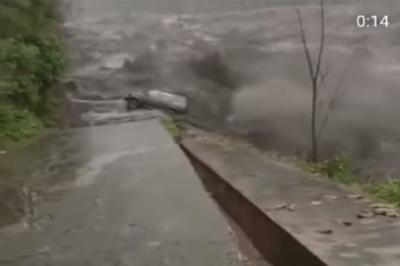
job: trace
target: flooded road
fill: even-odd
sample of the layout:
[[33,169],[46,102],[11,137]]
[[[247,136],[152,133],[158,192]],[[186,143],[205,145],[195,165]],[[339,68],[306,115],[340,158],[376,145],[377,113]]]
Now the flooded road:
[[[244,265],[238,257],[240,253],[222,215],[204,190],[191,165],[169,135],[156,120],[113,126],[104,126],[64,131],[40,142],[42,150],[51,154],[53,140],[58,143],[57,151],[48,166],[53,170],[46,176],[42,174],[41,179],[30,179],[41,183],[40,187],[50,189],[39,195],[41,202],[34,202],[33,214],[20,223],[0,231],[0,265],[15,266],[35,266],[52,265],[63,266],[158,265],[187,265],[240,266]],[[30,183],[32,189],[39,188]],[[58,155],[61,163],[56,164]]]
[[[293,1],[229,0],[210,1],[190,0],[149,1],[115,0],[66,0],[65,5],[65,21],[64,26],[71,62],[70,81],[65,84],[67,98],[66,123],[72,127],[110,124],[154,118],[163,115],[156,111],[145,111],[137,113],[126,113],[123,97],[131,92],[158,89],[185,95],[189,101],[188,114],[177,118],[199,126],[247,138],[259,147],[303,155],[308,146],[308,115],[310,94],[308,78],[293,4],[300,4],[312,48],[317,43],[318,21],[318,6],[303,4],[316,1]],[[336,5],[327,5],[327,47],[323,70],[329,71],[325,94],[329,95],[346,65],[351,60],[351,67],[345,77],[343,95],[331,117],[322,139],[322,151],[328,155],[339,152],[351,155],[360,161],[366,175],[373,178],[389,175],[395,179],[398,168],[397,159],[400,154],[397,101],[400,97],[398,88],[400,59],[397,55],[400,43],[399,30],[400,7],[396,1],[384,1],[378,6],[369,1],[354,0],[351,4],[342,5],[340,1],[327,1]],[[0,164],[3,178],[6,203],[0,205],[0,213],[4,209],[15,209],[12,215],[0,219],[2,224],[7,224],[22,212],[29,210],[35,195],[29,189],[32,177],[54,184],[65,177],[48,178],[56,170],[62,168],[67,176],[86,161],[82,157],[87,151],[74,152],[81,154],[72,161],[66,158],[74,149],[63,150],[65,139],[62,133],[52,133],[20,153],[1,156]],[[355,19],[358,14],[376,14],[389,14],[391,24],[389,28],[357,29]],[[17,202],[17,207],[9,207],[8,201]],[[22,187],[24,191],[16,193],[14,187]]]
[[[305,20],[311,48],[315,48],[318,40],[318,5],[303,5],[306,1],[282,1],[240,0],[203,1],[199,0],[151,0],[145,1],[113,0],[65,0],[65,33],[71,60],[70,79],[64,86],[67,94],[66,122],[69,127],[77,127],[142,120],[163,116],[155,110],[138,114],[126,113],[122,98],[131,92],[157,89],[187,96],[189,101],[188,115],[176,117],[193,124],[249,139],[259,147],[303,155],[308,145],[308,117],[310,93],[308,78],[293,5],[299,3]],[[354,0],[354,4],[336,4],[327,6],[327,51],[323,69],[329,72],[325,93],[328,97],[350,58],[351,67],[346,77],[344,94],[328,125],[323,138],[324,152],[329,155],[340,150],[360,160],[367,174],[375,177],[386,176],[387,172],[396,173],[400,152],[398,120],[400,114],[397,103],[400,96],[398,88],[400,69],[399,4],[393,1],[381,1],[379,6],[368,1]],[[0,224],[10,224],[23,213],[28,214],[25,220],[10,231],[24,231],[28,227],[41,228],[42,224],[52,219],[52,215],[38,215],[34,207],[37,200],[59,200],[78,187],[91,187],[103,170],[103,166],[119,162],[121,158],[135,157],[127,144],[132,139],[146,143],[147,132],[141,136],[128,134],[125,128],[103,129],[89,127],[84,129],[51,132],[24,150],[0,158],[0,169],[4,185],[2,202],[0,212],[9,214],[1,217]],[[355,25],[355,17],[364,14],[390,14],[390,28],[358,29]],[[96,194],[89,194],[88,205],[97,208]],[[73,199],[66,204],[72,209],[81,203]],[[47,245],[38,250],[40,254],[49,254]],[[76,217],[85,212],[77,208]],[[124,161],[121,168],[130,164]],[[109,208],[119,205],[119,200]]]

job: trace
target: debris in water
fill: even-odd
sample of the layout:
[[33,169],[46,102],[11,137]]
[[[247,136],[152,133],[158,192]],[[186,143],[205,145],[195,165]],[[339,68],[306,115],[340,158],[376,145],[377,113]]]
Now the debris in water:
[[291,204],[286,208],[290,211],[294,211],[296,207],[296,205],[295,204]]
[[392,211],[394,212],[387,212],[386,215],[387,216],[391,218],[400,218],[400,214],[398,212]]
[[334,195],[325,195],[324,198],[331,201],[337,200],[340,198],[338,196]]
[[332,234],[333,232],[333,230],[331,229],[321,229],[316,231],[319,233],[322,234]]
[[323,204],[323,202],[321,201],[312,201],[311,204],[313,206],[319,206]]
[[351,195],[347,195],[347,197],[348,199],[357,200],[363,199],[363,196],[359,194],[349,194]]
[[342,226],[346,226],[346,227],[354,225],[353,224],[353,222],[347,220],[343,220],[339,219],[340,220],[336,220],[336,223]]
[[357,218],[359,219],[363,219],[370,218],[374,216],[374,213],[366,210],[362,210],[361,212],[357,214]]
[[0,155],[4,155],[8,153],[4,150],[0,150]]
[[296,205],[295,204],[291,204],[283,203],[281,204],[280,204],[272,208],[268,209],[267,210],[267,211],[278,210],[283,210],[294,211],[296,207]]
[[375,204],[371,204],[370,207],[372,208],[372,212],[377,215],[386,216],[392,218],[400,218],[400,212],[399,214],[395,206],[388,204],[381,203],[377,203]]
[[370,207],[373,209],[385,208],[389,209],[393,209],[394,207],[393,205],[384,203],[373,203],[375,204],[371,204]]

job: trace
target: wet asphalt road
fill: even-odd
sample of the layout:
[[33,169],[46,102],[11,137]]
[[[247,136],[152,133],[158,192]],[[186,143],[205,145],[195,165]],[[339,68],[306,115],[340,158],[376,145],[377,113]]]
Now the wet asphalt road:
[[[25,184],[31,189],[39,189],[33,182],[40,182],[42,189],[47,188],[46,193],[39,194],[40,202],[35,202],[34,213],[19,224],[5,228],[0,231],[0,265],[11,266],[90,266],[120,266],[185,265],[202,266],[243,265],[236,243],[223,216],[204,190],[190,163],[157,120],[113,126],[105,126],[63,131],[39,140],[36,144],[53,159],[52,172],[37,179],[33,177]],[[57,156],[62,158],[57,166],[54,161]],[[56,150],[52,150],[54,142],[58,143]]]

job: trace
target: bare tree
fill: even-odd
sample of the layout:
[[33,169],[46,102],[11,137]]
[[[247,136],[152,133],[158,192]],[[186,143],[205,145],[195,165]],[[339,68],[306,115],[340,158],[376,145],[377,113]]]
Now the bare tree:
[[313,62],[305,32],[304,25],[301,13],[299,9],[296,9],[300,31],[301,39],[304,49],[310,76],[311,80],[312,90],[311,120],[311,158],[310,158],[312,162],[318,162],[319,158],[318,132],[317,117],[317,107],[319,88],[319,82],[321,79],[325,79],[325,75],[321,73],[321,66],[324,53],[325,43],[325,13],[324,0],[320,0],[320,20],[321,27],[319,49],[316,62]]
[[320,91],[326,80],[329,73],[329,65],[326,65],[325,70],[322,70],[322,66],[325,49],[325,42],[326,38],[325,31],[325,7],[324,0],[320,0],[320,33],[319,50],[316,61],[313,62],[306,35],[302,16],[299,9],[296,9],[300,31],[301,40],[303,45],[308,68],[311,81],[312,91],[311,116],[311,146],[310,159],[313,163],[319,161],[320,140],[324,129],[329,119],[331,111],[335,109],[338,100],[344,90],[344,82],[348,71],[351,65],[354,56],[353,52],[346,65],[337,83],[333,89],[332,95],[328,96],[327,102],[322,110],[318,108],[318,104],[320,96]]

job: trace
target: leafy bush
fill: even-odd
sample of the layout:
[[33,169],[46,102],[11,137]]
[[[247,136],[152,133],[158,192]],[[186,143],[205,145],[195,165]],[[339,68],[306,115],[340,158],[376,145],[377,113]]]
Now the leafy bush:
[[0,64],[2,68],[0,75],[2,81],[3,81],[0,87],[0,92],[3,100],[11,100],[14,104],[31,109],[37,104],[39,97],[38,92],[39,86],[35,81],[35,77],[33,74],[35,70],[39,65],[38,59],[39,57],[39,50],[37,47],[12,39],[0,41]]
[[35,135],[42,126],[41,122],[35,115],[28,111],[19,109],[13,106],[5,105],[0,105],[0,139],[18,140]]
[[42,125],[37,118],[44,117],[50,112],[49,107],[56,84],[63,72],[64,64],[63,52],[59,41],[53,30],[56,0],[0,0],[0,138],[10,138],[15,140],[29,135]]
[[36,35],[48,31],[52,24],[52,20],[54,19],[55,4],[55,0],[0,0],[0,38],[7,38],[11,37]]
[[16,105],[38,113],[43,113],[48,101],[48,95],[62,72],[63,68],[63,60],[61,56],[60,46],[56,40],[48,38],[44,39],[35,38],[27,40],[7,39],[0,42],[0,64],[2,68],[0,72],[0,96],[3,101],[10,101]]
[[65,61],[64,61],[62,49],[59,41],[56,37],[50,37],[43,38],[29,38],[24,41],[34,45],[39,50],[38,59],[38,67],[34,69],[33,75],[34,75],[36,83],[40,86],[38,88],[39,100],[38,104],[35,109],[35,110],[39,115],[43,115],[50,110],[48,108],[49,103],[52,92],[51,90],[55,88],[54,86],[58,81],[64,70]]

